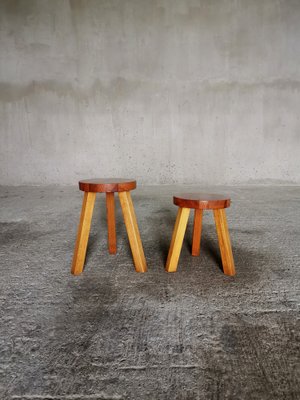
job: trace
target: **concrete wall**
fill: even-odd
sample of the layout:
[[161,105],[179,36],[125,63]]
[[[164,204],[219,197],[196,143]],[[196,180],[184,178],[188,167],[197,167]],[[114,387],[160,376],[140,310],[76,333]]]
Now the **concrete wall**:
[[92,1],[0,0],[0,184],[75,183],[82,177],[105,176],[135,177],[142,183],[283,183],[300,183],[300,0],[106,0]]

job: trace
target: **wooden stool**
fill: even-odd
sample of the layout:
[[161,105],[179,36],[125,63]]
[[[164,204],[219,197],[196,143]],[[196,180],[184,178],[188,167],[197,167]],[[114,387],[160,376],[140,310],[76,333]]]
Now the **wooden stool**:
[[190,194],[183,194],[173,197],[173,203],[179,207],[168,256],[166,267],[166,272],[176,272],[183,241],[191,208],[195,210],[194,215],[193,237],[192,244],[192,256],[199,256],[200,252],[200,244],[202,225],[202,217],[204,209],[213,210],[219,243],[221,255],[224,274],[229,275],[235,275],[235,269],[226,217],[225,208],[230,207],[230,198],[221,195],[201,193],[192,193]]
[[118,192],[127,232],[132,253],[136,271],[139,272],[147,272],[147,267],[143,249],[130,192],[136,188],[136,181],[124,179],[90,179],[88,180],[83,180],[79,182],[79,189],[84,191],[84,195],[80,220],[73,259],[71,272],[76,275],[82,273],[84,264],[94,205],[96,196],[96,193],[106,193],[107,225],[108,223],[108,249],[110,254],[115,254],[117,250],[116,241],[115,203],[114,192]]

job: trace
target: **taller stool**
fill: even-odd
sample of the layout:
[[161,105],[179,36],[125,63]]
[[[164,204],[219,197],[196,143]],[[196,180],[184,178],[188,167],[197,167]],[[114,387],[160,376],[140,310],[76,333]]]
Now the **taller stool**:
[[118,192],[126,228],[133,257],[135,268],[137,272],[147,272],[147,267],[134,209],[130,193],[130,191],[136,189],[136,181],[127,179],[100,179],[91,179],[79,181],[79,189],[84,191],[84,195],[80,220],[78,230],[71,271],[75,275],[79,275],[83,271],[90,229],[96,194],[97,193],[106,193],[106,202],[108,233],[108,249],[110,254],[115,254],[117,250],[115,212],[115,202],[114,193]]
[[235,268],[226,217],[225,208],[230,207],[230,198],[222,195],[202,193],[190,193],[186,194],[182,194],[173,197],[173,203],[179,207],[170,247],[166,267],[166,272],[176,272],[180,254],[190,212],[190,209],[194,209],[194,224],[193,229],[192,252],[192,256],[199,256],[200,252],[200,245],[202,226],[202,222],[203,210],[213,210],[216,227],[219,243],[224,274],[229,275],[235,275]]

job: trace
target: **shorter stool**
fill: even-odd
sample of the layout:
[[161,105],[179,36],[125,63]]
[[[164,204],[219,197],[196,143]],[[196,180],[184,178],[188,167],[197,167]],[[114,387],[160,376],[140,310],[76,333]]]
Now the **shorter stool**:
[[79,182],[79,189],[84,191],[84,195],[80,220],[77,236],[73,259],[71,272],[76,275],[80,274],[83,270],[87,247],[92,217],[96,195],[96,193],[106,193],[106,201],[108,232],[108,249],[110,254],[115,254],[117,250],[116,243],[115,201],[114,193],[118,192],[127,232],[132,253],[136,271],[139,272],[147,272],[147,267],[134,209],[130,193],[130,191],[136,188],[136,181],[124,179],[91,179],[87,180],[83,180]]
[[194,209],[194,224],[193,229],[192,252],[192,256],[199,256],[200,252],[200,243],[202,227],[202,220],[203,210],[213,210],[219,243],[224,274],[229,275],[235,275],[235,268],[226,217],[225,208],[230,207],[230,198],[221,195],[201,193],[192,193],[188,194],[183,194],[173,197],[173,203],[179,207],[176,221],[170,246],[166,267],[166,272],[176,272],[180,254],[190,212],[190,209]]

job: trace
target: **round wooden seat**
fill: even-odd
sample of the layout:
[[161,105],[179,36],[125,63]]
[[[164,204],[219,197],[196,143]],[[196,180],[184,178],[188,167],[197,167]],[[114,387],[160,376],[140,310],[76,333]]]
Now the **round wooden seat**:
[[85,192],[96,192],[100,193],[121,192],[133,190],[136,188],[136,180],[117,178],[97,178],[95,179],[88,179],[79,181],[79,189]]
[[226,196],[217,194],[199,193],[183,193],[185,194],[180,194],[173,197],[174,204],[182,208],[203,209],[210,209],[212,210],[217,209],[221,209],[226,208],[230,206],[230,198]]

